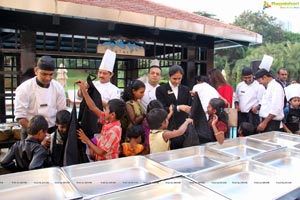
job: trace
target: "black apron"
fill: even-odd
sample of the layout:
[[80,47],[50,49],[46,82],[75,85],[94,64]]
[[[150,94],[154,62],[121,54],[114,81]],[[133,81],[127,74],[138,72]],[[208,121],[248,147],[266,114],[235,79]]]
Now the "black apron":
[[198,94],[196,94],[193,99],[190,115],[190,118],[194,119],[193,124],[189,124],[185,134],[185,139],[183,143],[183,147],[187,147],[192,146],[203,144],[209,142],[215,141],[214,135],[212,133],[207,120],[206,115],[204,111],[200,100]]
[[89,162],[89,160],[86,154],[86,146],[85,144],[81,142],[81,140],[77,138],[77,131],[80,127],[77,118],[76,104],[74,104],[72,109],[70,121],[67,136],[66,142],[64,146],[63,165],[64,166]]
[[[84,98],[80,104],[80,108],[79,113],[78,120],[80,123],[83,130],[89,139],[94,138],[94,134],[96,134],[100,133],[102,126],[102,124],[98,123],[98,118],[88,107]],[[100,110],[103,110],[102,99],[100,94],[92,82],[96,77],[90,74],[87,78],[87,82],[89,85],[88,93],[95,104]],[[93,76],[93,80],[91,77]]]

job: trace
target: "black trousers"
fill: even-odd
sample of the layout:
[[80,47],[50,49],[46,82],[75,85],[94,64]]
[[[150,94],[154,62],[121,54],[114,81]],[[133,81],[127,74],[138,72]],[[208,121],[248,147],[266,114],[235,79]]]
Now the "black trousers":
[[[262,132],[276,131],[280,131],[280,125],[281,121],[277,120],[271,120],[268,124],[264,131]],[[263,121],[265,118],[262,118]]]
[[255,130],[256,130],[258,125],[259,125],[260,121],[260,118],[258,114],[255,114],[250,111],[248,113],[244,113],[239,111],[238,114],[238,128],[242,122],[248,122],[252,124]]

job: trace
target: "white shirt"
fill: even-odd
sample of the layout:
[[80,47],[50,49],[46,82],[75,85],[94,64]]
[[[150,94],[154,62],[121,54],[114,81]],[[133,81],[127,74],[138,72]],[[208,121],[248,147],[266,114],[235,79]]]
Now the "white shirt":
[[96,88],[101,95],[102,100],[106,102],[106,104],[109,100],[114,99],[120,99],[120,89],[114,85],[110,82],[104,83],[99,82],[101,81],[93,81],[93,83]]
[[150,84],[147,82],[145,84],[145,90],[143,98],[142,97],[141,102],[145,110],[147,110],[147,105],[148,105],[150,101],[157,99],[156,96],[156,88],[160,85],[158,84],[154,87]]
[[[202,82],[195,85],[194,86],[192,90],[197,92],[198,95],[202,105],[203,109],[205,112],[206,113],[209,102],[212,98],[219,98],[220,95],[219,94],[217,90],[213,87],[207,83],[206,82]],[[208,118],[208,115],[207,116]]]
[[178,98],[178,89],[179,83],[177,87],[176,85],[176,87],[172,85],[170,81],[169,80],[169,84],[174,94],[176,99]]
[[46,119],[48,121],[49,127],[55,126],[56,113],[58,111],[66,109],[66,98],[65,93],[63,87],[55,80],[51,80],[49,88],[44,88],[39,86],[36,81],[36,76],[24,82],[16,88],[15,107],[15,112],[14,112],[16,119],[22,118],[26,118],[29,120],[33,117],[38,114],[43,115]]
[[275,120],[282,120],[284,116],[283,108],[284,104],[284,92],[282,86],[274,79],[268,83],[267,88],[262,98],[261,107],[259,112],[259,116],[263,118],[265,118],[270,114],[274,115],[276,116],[272,119]]
[[252,108],[253,107],[259,105],[257,104],[261,104],[262,97],[265,92],[265,90],[264,86],[260,84],[255,80],[249,85],[248,85],[243,81],[238,84],[236,88],[235,98],[234,101],[239,103],[239,105],[241,112],[246,113],[248,113]]

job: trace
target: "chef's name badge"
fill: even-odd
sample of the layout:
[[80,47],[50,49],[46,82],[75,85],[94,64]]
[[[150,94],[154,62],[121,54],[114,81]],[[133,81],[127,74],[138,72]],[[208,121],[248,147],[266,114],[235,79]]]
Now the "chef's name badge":
[[40,107],[47,107],[49,105],[45,104],[40,104]]

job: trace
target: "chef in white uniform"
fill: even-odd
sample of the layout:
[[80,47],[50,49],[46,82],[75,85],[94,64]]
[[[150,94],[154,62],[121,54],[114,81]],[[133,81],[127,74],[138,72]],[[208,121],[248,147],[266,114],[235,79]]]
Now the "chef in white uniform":
[[17,87],[16,91],[15,104],[15,112],[14,112],[16,119],[22,127],[21,139],[24,140],[27,136],[26,130],[27,130],[30,119],[36,115],[39,114],[44,116],[48,122],[49,126],[48,133],[52,133],[55,129],[55,119],[57,111],[66,109],[66,98],[64,90],[62,86],[57,81],[53,79],[55,67],[55,62],[53,58],[49,56],[42,56],[38,61],[37,66],[34,68],[36,76],[32,78],[27,80]]
[[[116,58],[116,53],[108,49],[105,52],[98,71],[98,75],[99,81],[93,81],[93,83],[96,88],[101,95],[103,108],[104,107],[105,108],[108,101],[112,99],[120,99],[120,93],[121,93],[119,88],[110,82],[110,80],[114,74],[113,71]],[[81,90],[78,90],[78,97],[82,97]],[[90,85],[86,84],[86,88],[90,87],[88,86]]]
[[265,55],[259,67],[259,69],[256,73],[255,76],[258,82],[263,85],[266,89],[261,101],[261,105],[259,115],[262,119],[260,123],[257,128],[257,131],[262,132],[275,131],[279,131],[282,126],[281,121],[284,116],[283,108],[284,104],[284,90],[280,84],[274,79],[272,73],[269,71],[273,61],[273,57]]

